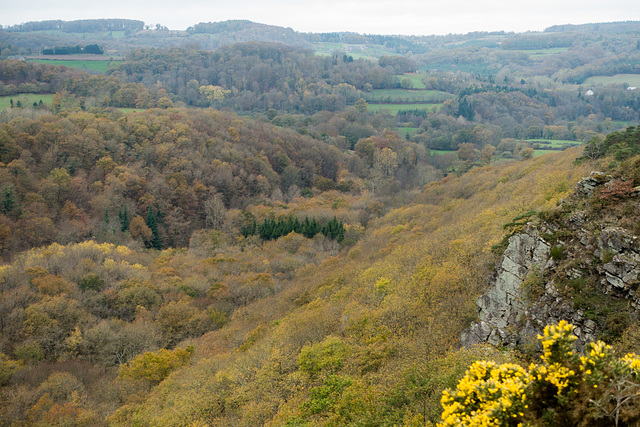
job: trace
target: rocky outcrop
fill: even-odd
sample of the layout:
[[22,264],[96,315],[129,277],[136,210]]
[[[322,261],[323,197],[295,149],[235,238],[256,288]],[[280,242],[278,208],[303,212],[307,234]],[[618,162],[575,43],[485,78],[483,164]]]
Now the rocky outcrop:
[[[640,312],[640,296],[637,291],[640,284],[640,239],[623,228],[590,223],[586,210],[577,210],[565,216],[561,227],[544,223],[537,228],[531,226],[523,232],[512,236],[491,280],[487,291],[477,300],[478,320],[461,337],[462,344],[466,346],[482,342],[513,347],[522,346],[533,343],[546,325],[566,320],[574,325],[578,348],[596,339],[600,326],[582,310],[576,308],[571,292],[566,292],[567,283],[595,283],[602,295],[611,298],[630,300],[630,309]],[[600,172],[592,172],[590,177],[582,179],[576,187],[576,198],[591,195],[596,186],[604,184],[611,178]],[[555,238],[553,245],[542,237],[558,232],[563,227],[566,242]],[[561,248],[555,259],[551,256],[552,245]],[[559,290],[555,282],[556,278],[564,285],[563,291]],[[571,262],[561,262],[564,258]]]
[[579,181],[576,186],[575,193],[578,197],[590,196],[594,189],[599,185],[601,185],[609,181],[611,178],[610,176],[602,172],[598,171],[592,171],[589,177],[586,177]]
[[[557,323],[561,320],[567,320],[575,326],[574,332],[578,338],[577,345],[580,349],[586,343],[594,340],[597,332],[597,324],[586,317],[583,311],[574,309],[573,302],[564,298],[558,291],[554,283],[545,279],[557,267],[550,253],[551,245],[542,238],[536,229],[530,229],[524,233],[516,234],[509,239],[509,244],[498,265],[496,274],[491,281],[489,290],[477,300],[479,322],[473,324],[461,337],[462,345],[467,346],[483,342],[511,347],[523,346],[536,341],[537,335],[542,333],[545,325]],[[528,289],[529,294],[536,293],[535,297],[528,295],[526,287],[538,287],[539,289]],[[579,278],[581,273],[577,271],[572,273]]]
[[496,273],[492,279],[488,291],[477,300],[479,322],[472,325],[470,329],[463,334],[462,341],[463,345],[469,345],[482,342],[488,342],[495,345],[516,345],[523,339],[522,334],[527,335],[535,331],[524,331],[518,327],[526,324],[527,316],[527,305],[525,301],[522,284],[525,279],[533,274],[538,274],[546,269],[550,259],[550,246],[545,240],[541,238],[537,230],[533,229],[525,233],[516,234],[509,239],[509,244],[497,266]]
[[640,282],[640,243],[637,236],[632,235],[627,231],[618,227],[604,229],[597,238],[597,248],[594,254],[604,263],[597,268],[601,275],[601,283],[606,293],[612,294],[631,299],[631,304],[634,309],[640,309],[640,300],[637,294],[637,289]]

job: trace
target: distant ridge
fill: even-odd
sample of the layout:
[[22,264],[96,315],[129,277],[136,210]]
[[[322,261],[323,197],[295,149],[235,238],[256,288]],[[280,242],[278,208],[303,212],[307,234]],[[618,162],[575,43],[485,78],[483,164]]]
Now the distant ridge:
[[70,21],[56,20],[36,21],[32,21],[7,27],[4,29],[9,31],[24,32],[54,30],[60,30],[64,32],[90,32],[113,31],[126,31],[124,30],[138,31],[142,30],[144,26],[144,22],[139,20],[123,19],[84,19]]
[[617,33],[640,32],[640,21],[620,21],[616,22],[600,23],[577,24],[579,25],[572,24],[556,25],[549,27],[544,30],[546,32],[567,32],[571,31],[576,32],[588,32],[597,31],[607,33]]
[[303,36],[302,34],[290,28],[258,23],[247,20],[230,20],[219,22],[202,22],[187,28],[187,33],[196,34],[227,35],[233,35],[233,42],[258,41],[283,43],[288,45],[311,48],[312,46]]

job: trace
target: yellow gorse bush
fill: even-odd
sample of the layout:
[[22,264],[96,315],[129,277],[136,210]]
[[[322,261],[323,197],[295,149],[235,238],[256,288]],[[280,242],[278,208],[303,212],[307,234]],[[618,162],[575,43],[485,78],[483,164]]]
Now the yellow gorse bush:
[[472,364],[454,390],[445,390],[441,400],[443,409],[441,426],[522,426],[536,424],[536,420],[566,416],[569,408],[576,419],[609,419],[614,426],[621,421],[627,422],[640,420],[640,411],[633,410],[640,395],[640,356],[633,354],[628,354],[622,358],[616,358],[610,346],[601,341],[588,344],[582,357],[576,353],[573,345],[576,339],[572,325],[562,320],[558,325],[549,325],[539,337],[543,348],[540,364],[533,363],[527,368],[512,363],[499,365],[491,361],[478,361]]
[[462,425],[485,426],[492,426],[505,425],[510,418],[522,417],[526,398],[525,387],[529,380],[529,374],[521,366],[514,364],[505,364],[499,365],[490,361],[478,361],[473,364],[458,385],[456,391],[444,391],[442,399],[444,410],[442,417],[444,426],[458,426]]

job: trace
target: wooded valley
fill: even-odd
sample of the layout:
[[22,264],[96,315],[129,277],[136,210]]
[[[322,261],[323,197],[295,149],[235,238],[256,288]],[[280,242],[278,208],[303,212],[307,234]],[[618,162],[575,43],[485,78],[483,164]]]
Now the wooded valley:
[[[623,242],[635,242],[640,233],[637,195],[640,184],[640,47],[638,22],[552,27],[540,33],[489,33],[420,37],[304,33],[243,21],[196,24],[182,32],[145,26],[141,20],[36,21],[0,29],[0,425],[401,426],[460,425],[462,417],[482,408],[455,399],[484,375],[523,378],[516,391],[491,383],[503,396],[533,399],[497,425],[556,425],[563,410],[587,425],[613,425],[613,413],[627,425],[639,422],[634,399],[613,409],[602,378],[621,375],[637,387],[640,361],[624,354],[640,352],[640,334],[635,296],[640,270],[618,271],[637,262],[628,246],[590,247],[581,236],[616,227]],[[530,308],[549,292],[582,314],[550,315],[556,329],[543,330],[521,317],[513,330],[529,325],[544,337],[541,342],[461,345],[461,337],[478,318],[476,301],[486,292],[512,236],[531,231],[533,226],[549,248],[549,263],[522,273],[523,304]],[[572,349],[572,330],[558,320],[593,322],[594,337],[603,341],[588,348],[609,356],[582,360]],[[622,277],[630,293],[597,285],[613,275]],[[579,180],[598,170],[593,192],[574,191]],[[63,46],[77,49],[73,58],[50,54]],[[591,359],[599,376],[584,374]],[[487,397],[490,418],[498,396]],[[561,394],[568,387],[575,396],[568,402]],[[100,58],[83,59],[84,51]]]

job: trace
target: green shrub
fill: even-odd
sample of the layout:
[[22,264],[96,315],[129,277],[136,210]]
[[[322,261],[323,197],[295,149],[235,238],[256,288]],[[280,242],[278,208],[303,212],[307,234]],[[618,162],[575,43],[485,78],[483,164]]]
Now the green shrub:
[[550,253],[551,257],[555,260],[559,260],[563,259],[565,255],[564,250],[564,246],[560,245],[555,245],[557,246],[552,247],[550,251]]

